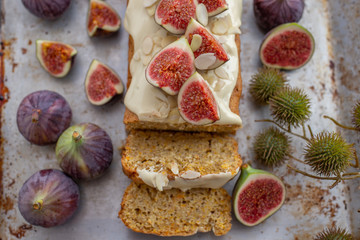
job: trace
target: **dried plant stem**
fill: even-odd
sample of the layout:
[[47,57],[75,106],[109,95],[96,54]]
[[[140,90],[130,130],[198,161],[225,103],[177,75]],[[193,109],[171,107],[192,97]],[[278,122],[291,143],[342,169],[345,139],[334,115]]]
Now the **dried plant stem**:
[[306,138],[307,138],[306,135],[306,129],[304,123],[302,123],[303,136]]
[[313,132],[310,126],[311,125],[308,125],[308,129],[310,133],[311,138],[314,138]]
[[358,131],[359,130],[353,127],[348,126],[341,124],[338,122],[333,118],[326,115],[324,115],[324,118],[326,118],[332,121],[333,123],[342,128],[350,130]]
[[300,135],[292,132],[290,127],[287,129],[282,126],[276,122],[270,119],[265,119],[261,120],[255,120],[255,122],[269,122],[274,124],[281,129],[286,132],[293,135],[303,139],[306,141],[310,142],[310,140],[305,136]]
[[288,154],[287,156],[298,162],[302,163],[303,164],[307,164],[302,160],[297,158],[292,155]]
[[[349,180],[353,179],[360,178],[360,172],[358,173],[345,173],[341,176],[342,175],[338,175],[335,177],[323,177],[310,174],[306,172],[300,170],[288,164],[287,165],[288,167],[296,172],[297,172],[305,176],[306,176],[317,179],[324,180],[332,180],[336,181],[329,187],[331,188],[335,187],[340,181],[345,180]],[[345,176],[349,176],[350,177],[345,177]]]
[[355,164],[350,163],[350,167],[351,166],[355,168],[359,168],[360,167],[359,160],[357,155],[356,150],[354,152]]

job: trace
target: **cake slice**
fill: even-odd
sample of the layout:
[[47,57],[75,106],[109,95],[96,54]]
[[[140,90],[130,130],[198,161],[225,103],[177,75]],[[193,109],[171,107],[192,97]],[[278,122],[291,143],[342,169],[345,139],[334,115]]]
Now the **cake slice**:
[[132,182],[127,188],[124,194],[121,205],[121,209],[119,213],[119,217],[127,227],[137,232],[152,234],[163,236],[187,236],[192,235],[198,232],[207,232],[212,230],[216,236],[225,235],[231,228],[231,198],[224,189],[192,189],[186,192],[176,189],[167,190],[162,192],[143,184],[138,185]]
[[124,173],[130,178],[138,183],[144,183],[161,191],[165,189],[178,188],[185,190],[192,188],[220,188],[237,174],[242,162],[238,150],[238,146],[236,140],[232,137],[228,135],[202,132],[183,132],[132,130],[128,135],[125,146],[122,152],[122,165]]

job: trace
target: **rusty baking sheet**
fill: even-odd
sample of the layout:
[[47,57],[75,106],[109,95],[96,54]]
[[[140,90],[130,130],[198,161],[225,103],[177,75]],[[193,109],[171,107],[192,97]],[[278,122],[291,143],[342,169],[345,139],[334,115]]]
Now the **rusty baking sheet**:
[[[73,218],[64,225],[50,229],[28,225],[17,210],[17,194],[24,181],[37,170],[45,168],[58,168],[55,158],[54,146],[41,147],[29,144],[19,133],[15,124],[17,107],[24,96],[36,90],[45,89],[57,91],[68,100],[73,110],[73,123],[91,121],[101,126],[110,134],[115,147],[121,147],[126,137],[123,121],[124,106],[121,98],[103,107],[94,107],[86,99],[83,83],[90,62],[95,58],[103,61],[115,69],[124,81],[127,75],[127,50],[128,36],[122,27],[120,33],[110,38],[100,39],[90,39],[86,33],[85,24],[88,1],[73,1],[69,11],[60,19],[54,22],[46,22],[31,15],[23,6],[20,1],[1,0],[0,100],[1,114],[0,183],[0,240],[17,239],[145,239],[159,239],[155,236],[146,236],[127,229],[117,217],[123,192],[130,181],[121,171],[120,152],[115,152],[113,165],[105,176],[95,181],[81,183],[81,206]],[[315,133],[325,130],[336,130],[335,125],[324,119],[323,114],[331,115],[343,122],[349,123],[351,108],[359,93],[360,65],[358,35],[360,31],[360,5],[354,1],[323,0],[319,1],[307,0],[304,15],[300,23],[313,32],[316,42],[316,50],[311,62],[301,69],[287,73],[291,85],[305,89],[312,101],[312,115],[310,123]],[[259,239],[264,240],[299,239],[310,239],[325,227],[337,225],[348,229],[360,240],[360,180],[342,183],[333,189],[329,189],[330,182],[321,182],[296,174],[284,166],[276,169],[268,169],[282,178],[287,186],[287,198],[283,207],[273,216],[262,224],[252,228],[244,227],[234,219],[232,229],[227,235],[217,239]],[[260,66],[257,52],[263,36],[255,24],[252,9],[252,1],[243,1],[242,50],[241,57],[243,84],[244,88],[240,106],[244,127],[236,136],[239,143],[239,151],[246,162],[252,162],[253,154],[251,148],[254,135],[267,124],[255,123],[254,120],[267,118],[269,114],[267,107],[261,107],[253,103],[248,91],[249,80]],[[43,39],[63,41],[76,47],[78,52],[73,69],[65,79],[54,79],[41,68],[35,56],[35,39]],[[116,0],[107,0],[124,18],[126,1]],[[295,148],[294,155],[301,157],[301,150],[305,143],[301,140],[293,138]],[[351,132],[342,131],[347,139],[359,146],[359,135]],[[216,239],[212,233],[201,233],[186,239]],[[235,180],[232,180],[224,187],[231,193]],[[180,236],[168,239],[182,239]]]

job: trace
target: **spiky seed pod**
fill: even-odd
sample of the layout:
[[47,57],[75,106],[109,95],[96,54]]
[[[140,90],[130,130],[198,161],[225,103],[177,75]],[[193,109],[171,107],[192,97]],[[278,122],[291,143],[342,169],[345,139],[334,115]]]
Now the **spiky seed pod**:
[[282,88],[284,87],[287,81],[284,74],[277,69],[265,67],[261,68],[257,74],[253,75],[250,81],[250,92],[256,101],[263,104],[267,104],[270,98],[271,97]]
[[355,105],[353,109],[352,116],[352,121],[353,125],[356,129],[360,131],[360,101],[358,101]]
[[322,132],[312,138],[308,144],[305,148],[305,162],[313,168],[311,169],[319,174],[327,176],[333,175],[337,175],[345,170],[349,166],[351,161],[354,157],[354,150],[352,145],[347,143],[340,135],[334,132]]
[[284,133],[273,127],[270,127],[256,136],[254,144],[254,148],[256,159],[266,165],[271,166],[277,166],[284,162],[290,153],[290,141],[288,137]]
[[275,121],[282,125],[297,127],[303,123],[308,120],[311,114],[310,109],[310,101],[307,95],[301,89],[297,88],[285,87],[280,90],[275,96],[271,97],[269,102],[270,104],[271,115],[272,115]]
[[351,234],[347,233],[347,231],[348,230],[335,227],[333,227],[329,229],[328,228],[316,235],[317,236],[313,239],[316,240],[353,240],[353,238]]

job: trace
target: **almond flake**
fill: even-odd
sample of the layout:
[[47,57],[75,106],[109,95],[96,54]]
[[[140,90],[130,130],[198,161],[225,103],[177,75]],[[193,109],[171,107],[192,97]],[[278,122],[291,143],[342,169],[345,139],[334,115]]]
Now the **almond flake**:
[[195,179],[200,177],[202,175],[198,172],[189,170],[182,174],[181,175],[180,177],[186,179]]
[[211,31],[215,34],[219,35],[223,35],[227,33],[229,28],[229,21],[226,16],[223,18],[217,19],[212,25]]
[[220,78],[224,79],[228,79],[228,77],[229,77],[227,73],[223,67],[218,67],[220,68],[216,68],[215,71],[216,76],[218,76]]
[[171,43],[177,40],[177,37],[173,36],[168,36],[166,37],[165,37],[162,39],[161,46],[162,47],[164,48],[165,47]]
[[145,8],[149,7],[153,5],[158,1],[156,0],[143,0],[143,4]]
[[214,89],[217,93],[218,92],[221,91],[224,86],[225,86],[225,82],[222,80],[218,80],[216,85]]
[[196,10],[196,15],[197,19],[203,26],[207,26],[208,22],[208,13],[205,5],[201,3],[202,4],[197,5]]
[[152,58],[151,55],[142,55],[141,58],[143,65],[147,66],[150,62]]
[[197,69],[204,70],[208,69],[211,66],[216,62],[216,58],[214,54],[215,53],[204,53],[206,54],[202,54],[195,59],[195,65]]
[[149,16],[154,16],[156,11],[156,5],[152,5],[151,7],[147,7],[146,10]]
[[145,55],[149,55],[152,51],[153,47],[153,44],[154,46],[152,38],[148,37],[147,37],[143,40],[142,47],[142,51]]
[[194,34],[192,39],[191,44],[190,46],[193,52],[194,52],[199,49],[202,43],[202,39],[201,35],[197,34]]

